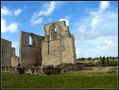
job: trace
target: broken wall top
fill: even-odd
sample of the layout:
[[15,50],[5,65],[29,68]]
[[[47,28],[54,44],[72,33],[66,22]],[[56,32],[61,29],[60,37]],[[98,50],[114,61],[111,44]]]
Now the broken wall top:
[[44,24],[44,29],[47,30],[52,30],[54,28],[58,26],[61,30],[67,31],[69,28],[70,27],[66,26],[66,21],[60,21],[56,22],[47,24]]
[[[20,32],[20,36],[21,40],[20,38],[20,44],[24,45],[23,46],[34,46],[39,47],[39,43],[44,40],[44,37],[39,35],[35,35],[37,34],[26,32],[22,31]],[[29,41],[30,42],[29,40],[31,39],[32,40],[31,45],[30,45]]]
[[3,41],[11,44],[12,42],[8,40],[1,38],[1,43]]
[[66,37],[71,37],[71,35],[69,31],[69,27],[66,25],[66,21],[59,21],[57,22],[52,23],[48,24],[45,24],[44,27],[45,39],[46,41],[51,40],[55,40],[60,39]]

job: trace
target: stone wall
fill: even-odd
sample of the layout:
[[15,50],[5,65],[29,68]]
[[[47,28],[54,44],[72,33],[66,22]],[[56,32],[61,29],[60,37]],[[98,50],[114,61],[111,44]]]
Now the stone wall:
[[1,47],[2,45],[1,49],[2,53],[1,51],[1,58],[2,62],[1,60],[2,66],[2,67],[7,66],[11,66],[16,67],[17,66],[19,62],[18,57],[17,57],[15,52],[15,48],[11,46],[13,45],[10,45],[13,43],[9,41],[4,39],[1,39]]
[[[41,57],[42,59],[41,54],[41,42],[44,37],[36,35],[36,34],[25,32],[21,32],[20,35],[20,56],[21,64],[25,66],[36,65],[41,65],[42,62]],[[31,44],[29,43],[30,41],[29,42],[30,35],[32,39],[32,43]]]
[[[24,66],[25,70],[24,74],[32,75],[36,75],[43,74],[42,68],[39,66],[25,66],[25,68]],[[14,73],[18,74],[17,67],[6,66],[1,68],[2,73]]]
[[58,40],[54,40],[56,41],[51,41],[50,40],[49,45],[48,47],[48,42],[43,42],[42,47],[42,65],[57,65],[61,63],[60,60],[60,54],[59,50],[60,46],[60,41]]
[[66,26],[66,22],[64,21],[59,21],[61,22],[56,22],[49,24],[45,24],[44,28],[45,30],[45,40],[43,41],[42,48],[42,59],[43,57],[42,62],[43,62],[42,65],[46,65],[50,64],[55,66],[62,63],[73,63],[74,65],[76,58],[75,52],[74,37],[70,34],[69,29],[69,28],[70,27]]
[[11,52],[12,54],[11,49],[11,44],[13,44],[9,41],[2,38],[1,41],[1,52],[2,50],[1,55],[1,60],[2,66],[11,66]]
[[17,56],[12,56],[11,59],[11,66],[16,67],[18,66],[19,60]]
[[[54,66],[58,65],[62,63],[70,63],[74,64],[76,59],[75,50],[74,39],[73,35],[71,35],[69,31],[69,27],[67,26],[65,21],[61,21],[52,23],[48,24],[45,24],[44,29],[45,37],[41,36],[31,33],[25,32],[21,32],[20,35],[20,58],[21,64],[25,66],[38,65],[54,65]],[[32,39],[32,43],[30,44],[29,45],[30,40],[29,42],[30,35]]]
[[19,61],[19,57],[16,56],[15,49],[13,46],[11,49],[12,50],[11,57],[11,66],[16,67],[18,66]]
[[75,48],[73,40],[73,38],[69,37],[67,37],[65,43],[64,47],[64,51],[62,53],[62,63],[73,63],[74,64],[76,59],[74,50]]
[[[58,22],[51,23],[49,24],[45,24],[44,29],[45,32],[45,36],[40,36],[33,33],[25,32],[20,32],[20,49],[19,47],[20,61],[18,58],[15,53],[15,48],[12,48],[11,46],[11,42],[6,40],[2,39],[2,65],[5,66],[12,66],[16,67],[18,64],[19,63],[24,66],[30,66],[35,65],[33,66],[44,65],[53,65],[55,66],[64,63],[70,63],[74,64],[76,59],[75,50],[74,39],[73,35],[71,35],[69,31],[69,27],[67,26],[65,21],[60,21]],[[31,43],[30,41],[31,39]]]
[[48,51],[48,42],[43,42],[42,47],[42,65],[54,65],[55,66],[62,63],[75,63],[75,55],[73,49],[74,51],[74,47],[72,41],[74,40],[72,38],[68,37],[65,42],[66,42],[63,48],[61,48],[60,40],[54,40],[49,42],[49,54]]

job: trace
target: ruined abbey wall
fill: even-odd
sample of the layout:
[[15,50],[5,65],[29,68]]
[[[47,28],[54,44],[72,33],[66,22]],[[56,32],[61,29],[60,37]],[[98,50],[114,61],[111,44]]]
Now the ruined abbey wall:
[[[20,56],[21,64],[25,66],[38,65],[54,65],[54,66],[58,65],[62,63],[75,63],[76,56],[75,55],[75,50],[74,39],[73,35],[71,35],[69,31],[69,27],[67,26],[65,21],[58,21],[60,22],[56,22],[49,24],[45,24],[44,27],[44,31],[45,35],[44,36],[40,36],[32,33],[26,32],[21,32],[20,35]],[[30,40],[29,42],[30,35],[32,39],[32,44],[29,44]]]
[[16,66],[14,67],[18,66],[19,61],[19,57],[16,56],[15,49],[13,46],[11,49],[12,50],[11,53],[11,66]]
[[50,64],[55,66],[62,63],[75,63],[75,50],[74,39],[72,35],[71,35],[69,31],[69,27],[67,26],[66,25],[65,21],[59,21],[61,22],[56,22],[52,24],[46,24],[44,28],[45,32],[45,39],[42,44],[42,65],[48,65]]
[[15,53],[15,49],[16,48],[12,47],[12,42],[9,41],[2,38],[1,41],[1,61],[2,65],[1,63],[2,67],[10,66],[14,66],[12,67],[18,66],[19,61],[18,58]]
[[[60,40],[56,40],[58,41],[50,41],[49,43],[47,42],[43,42],[42,47],[42,65],[50,65],[48,64],[53,65],[57,65],[61,63],[60,56]],[[49,44],[49,45],[48,46],[48,44]]]
[[11,60],[10,62],[11,58],[11,42],[7,40],[3,39],[1,39],[1,47],[2,45],[1,52],[2,50],[1,55],[1,61],[2,59],[1,63],[2,61],[2,66],[10,66],[11,64]]
[[[42,61],[41,60],[42,56],[41,55],[41,40],[44,38],[41,36],[39,36],[32,33],[25,32],[21,32],[20,35],[20,58],[21,64],[25,66],[36,65],[41,65]],[[29,43],[30,41],[29,40],[30,36],[32,40],[31,44]]]
[[[11,47],[11,42],[4,39],[0,40],[2,41],[2,66],[13,66],[15,67],[19,65],[17,64],[20,64],[24,66],[36,66],[53,65],[55,66],[64,63],[70,63],[74,64],[76,59],[75,50],[74,39],[73,35],[69,32],[69,27],[67,26],[65,21],[60,21],[58,22],[51,23],[49,24],[45,24],[44,27],[44,31],[45,35],[43,36],[37,35],[33,33],[27,32],[20,32],[20,44],[19,51],[20,57],[18,58],[15,53],[15,48]],[[30,41],[31,39],[31,43]]]

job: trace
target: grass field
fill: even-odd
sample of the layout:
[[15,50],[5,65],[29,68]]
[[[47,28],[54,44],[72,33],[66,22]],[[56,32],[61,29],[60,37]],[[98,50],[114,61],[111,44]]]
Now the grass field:
[[103,72],[70,72],[66,73],[58,75],[53,75],[49,76],[45,75],[36,75],[38,76],[32,75],[23,75],[13,74],[9,74],[3,73],[2,76],[2,88],[117,88],[117,72],[109,72],[111,73]]

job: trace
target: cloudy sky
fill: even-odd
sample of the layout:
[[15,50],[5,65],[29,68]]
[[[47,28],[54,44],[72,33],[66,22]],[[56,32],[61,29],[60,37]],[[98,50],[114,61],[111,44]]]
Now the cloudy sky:
[[74,35],[75,39],[76,52],[77,58],[80,57],[88,57],[109,56],[118,56],[118,6],[117,1],[78,1],[72,2],[74,1],[69,2],[69,1],[66,2],[62,1],[56,2],[52,1],[45,1],[39,2],[31,1],[13,1],[7,2],[9,1],[5,1],[1,3],[1,37],[8,40],[12,41],[12,46],[16,48],[16,52],[18,56],[19,54],[19,32],[21,31],[32,32],[39,35],[44,35],[44,29],[43,31],[44,24],[49,23],[55,22],[61,20],[66,20],[68,25],[69,25],[70,32]]

